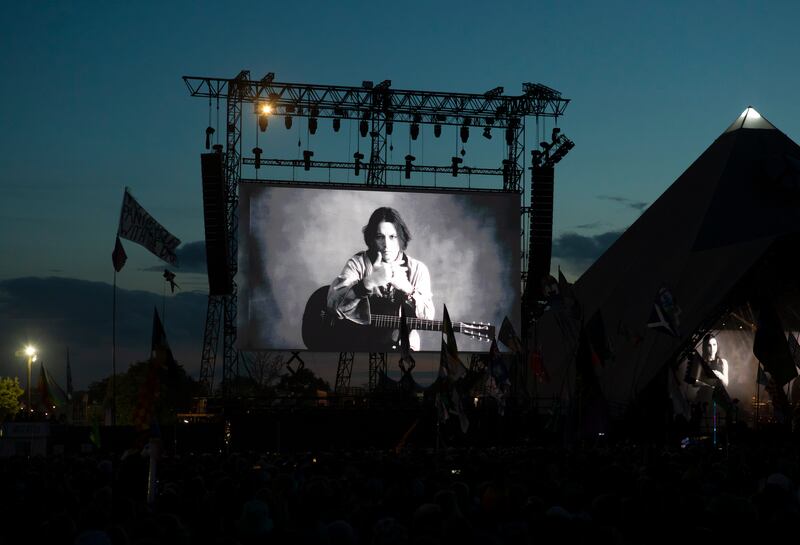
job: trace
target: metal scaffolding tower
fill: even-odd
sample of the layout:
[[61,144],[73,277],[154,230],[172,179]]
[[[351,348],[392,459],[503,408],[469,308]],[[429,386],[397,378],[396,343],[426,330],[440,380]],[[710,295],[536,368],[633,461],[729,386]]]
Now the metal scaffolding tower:
[[[314,119],[357,120],[361,134],[371,138],[370,154],[365,179],[366,185],[387,186],[386,173],[395,171],[449,173],[456,175],[456,156],[451,166],[387,164],[387,139],[396,124],[433,125],[435,134],[444,126],[458,126],[462,132],[474,128],[503,131],[506,149],[501,168],[462,167],[465,173],[502,177],[502,191],[520,194],[523,231],[522,282],[525,283],[529,258],[526,254],[525,236],[526,216],[532,210],[526,205],[522,174],[525,169],[525,121],[527,117],[559,119],[570,101],[559,92],[542,84],[524,83],[522,95],[506,96],[502,87],[476,94],[393,89],[389,79],[377,84],[365,80],[361,86],[342,86],[275,82],[273,72],[258,80],[251,79],[249,71],[242,71],[235,78],[183,77],[191,96],[226,101],[225,177],[227,211],[228,265],[232,277],[237,272],[238,216],[238,185],[240,181],[259,181],[242,178],[242,166],[266,166],[303,167],[308,169],[354,169],[354,162],[310,161],[311,153],[301,161],[242,156],[242,113],[244,104],[269,105],[274,115]],[[223,365],[222,388],[224,397],[232,396],[241,363],[248,364],[235,347],[236,336],[237,288],[235,283],[231,295],[209,297],[200,375],[210,394],[212,390],[221,318],[223,337]],[[354,353],[340,353],[335,388],[340,391],[349,387]],[[369,383],[371,388],[377,383],[379,372],[386,372],[386,353],[370,355]]]

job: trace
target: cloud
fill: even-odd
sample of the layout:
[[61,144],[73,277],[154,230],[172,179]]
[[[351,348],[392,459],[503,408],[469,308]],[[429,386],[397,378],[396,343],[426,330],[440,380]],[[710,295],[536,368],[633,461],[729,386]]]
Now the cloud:
[[[40,347],[42,360],[60,384],[65,385],[66,352],[69,348],[73,377],[76,388],[84,388],[91,382],[110,375],[112,368],[112,322],[113,288],[110,284],[59,277],[39,278],[28,277],[0,281],[0,376],[18,376],[24,381],[25,369],[22,361],[14,352],[29,341]],[[118,372],[124,371],[130,363],[148,358],[150,350],[153,308],[157,307],[160,314],[165,303],[164,322],[170,345],[176,358],[191,375],[198,376],[207,302],[207,296],[196,293],[179,293],[163,301],[161,296],[148,292],[118,289],[116,296],[116,367]]]
[[597,221],[593,222],[592,222],[575,226],[575,229],[594,229],[601,226],[605,224],[605,222]]
[[[188,273],[207,274],[207,267],[205,241],[201,240],[182,244],[177,248],[176,253],[178,261],[178,267],[170,267],[177,272]],[[145,271],[162,272],[165,267],[170,268],[169,266],[161,265],[157,265],[142,269]]]
[[570,270],[576,273],[581,273],[616,241],[624,230],[618,230],[587,236],[575,233],[565,233],[554,239],[552,252],[553,258],[561,258],[570,264]]
[[640,212],[644,210],[649,204],[649,203],[641,201],[636,201],[629,199],[625,197],[608,195],[599,195],[598,198],[600,199],[614,201]]

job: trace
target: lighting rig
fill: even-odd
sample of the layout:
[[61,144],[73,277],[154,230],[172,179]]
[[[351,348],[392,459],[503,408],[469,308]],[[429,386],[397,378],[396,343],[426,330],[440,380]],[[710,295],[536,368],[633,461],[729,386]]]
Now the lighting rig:
[[529,264],[524,281],[525,290],[523,294],[523,321],[530,322],[540,315],[546,305],[544,284],[549,278],[551,265],[554,187],[554,166],[566,156],[575,144],[561,132],[560,128],[556,127],[552,129],[550,142],[542,141],[537,149],[531,151],[531,205],[529,217]]
[[[226,101],[226,120],[224,166],[228,265],[232,278],[237,271],[238,183],[242,181],[266,183],[287,181],[242,178],[242,166],[251,166],[257,171],[266,167],[301,167],[307,171],[321,168],[329,170],[350,169],[357,176],[364,172],[366,185],[386,186],[388,172],[402,172],[406,180],[414,173],[435,173],[457,177],[462,170],[471,174],[503,177],[502,191],[519,193],[523,202],[522,214],[530,214],[530,208],[524,206],[524,185],[520,182],[524,166],[525,119],[529,117],[558,119],[564,112],[569,102],[560,92],[538,83],[524,83],[522,95],[506,96],[501,86],[479,94],[394,89],[389,79],[376,84],[366,80],[359,86],[342,86],[276,82],[274,72],[258,80],[251,79],[249,71],[242,71],[233,79],[187,76],[183,78],[192,96]],[[330,119],[333,131],[338,133],[344,120],[357,123],[360,137],[370,137],[369,158],[357,150],[352,159],[340,162],[314,160],[314,151],[305,149],[302,159],[265,158],[257,143],[250,156],[241,155],[243,110],[245,104],[251,104],[258,119],[259,132],[267,131],[271,120],[282,118],[286,129],[291,128],[295,118],[308,118],[308,133],[313,134],[319,129],[319,119]],[[402,164],[387,164],[387,137],[396,132],[398,123],[408,125],[410,140],[417,140],[423,125],[433,125],[433,137],[440,138],[443,126],[456,126],[462,144],[469,140],[471,129],[480,130],[485,138],[491,139],[493,131],[501,131],[505,138],[504,155],[500,168],[480,168],[463,166],[463,157],[453,156],[449,165],[418,165],[414,156],[409,153]],[[235,282],[231,294],[209,296],[201,369],[201,380],[211,394],[221,319],[223,335],[223,397],[234,395],[230,388],[239,373],[239,361],[246,356],[235,349],[236,330],[237,292]],[[349,385],[353,353],[342,353],[340,357],[336,388]],[[206,150],[210,147],[215,130],[211,126],[206,131]],[[370,383],[373,378],[373,354],[370,358]],[[343,185],[321,182],[304,182],[305,184]],[[561,159],[553,153],[546,155],[556,162]],[[522,270],[526,271],[528,264],[523,254]],[[222,146],[216,144],[215,150],[222,151]]]

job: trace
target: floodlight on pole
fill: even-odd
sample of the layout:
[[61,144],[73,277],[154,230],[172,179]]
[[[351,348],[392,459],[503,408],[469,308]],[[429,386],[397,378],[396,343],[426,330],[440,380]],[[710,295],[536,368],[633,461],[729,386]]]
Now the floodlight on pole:
[[32,345],[27,345],[24,349],[24,353],[27,357],[27,409],[29,413],[31,410],[31,373],[32,363],[36,361],[37,353],[37,349]]

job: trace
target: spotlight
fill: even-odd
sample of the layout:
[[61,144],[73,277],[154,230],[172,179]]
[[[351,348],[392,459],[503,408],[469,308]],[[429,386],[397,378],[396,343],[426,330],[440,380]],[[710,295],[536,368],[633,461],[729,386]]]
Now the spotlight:
[[505,136],[506,144],[510,146],[513,144],[514,138],[514,129],[510,127],[508,127],[505,132]]
[[452,175],[453,177],[457,177],[459,168],[459,164],[463,163],[463,159],[462,158],[457,156],[453,156],[451,159],[451,169]]
[[387,120],[385,125],[386,127],[386,134],[390,136],[393,132],[393,121],[389,120]]
[[318,124],[317,118],[315,117],[310,117],[309,119],[308,126],[310,134],[314,135],[316,132]]
[[206,136],[205,143],[205,149],[210,149],[210,145],[211,137],[214,134],[215,130],[213,127],[210,126],[206,128],[205,132]]
[[483,130],[483,137],[490,140],[491,138],[492,140],[492,136],[490,127],[486,126]]
[[368,121],[369,115],[368,111],[364,113],[359,125],[359,129],[361,137],[366,137],[369,131],[369,125]]
[[415,159],[415,157],[414,156],[409,154],[405,156],[405,179],[410,179],[410,176],[412,168],[412,163]]
[[434,126],[434,135],[437,139],[438,138],[440,137],[442,132],[442,128],[440,124],[436,123]]
[[334,118],[333,121],[333,128],[334,132],[339,132],[341,124],[341,120],[338,118]]
[[363,160],[364,156],[364,154],[357,151],[354,155],[354,172],[357,177],[360,173],[361,165],[361,161]]
[[418,136],[419,136],[420,128],[418,124],[416,123],[412,123],[410,127],[410,135],[412,140],[417,140]]
[[255,167],[256,169],[260,169],[261,165],[261,155],[263,150],[258,147],[256,147],[251,150],[254,154],[255,158]]
[[286,115],[284,121],[284,122],[286,129],[291,129],[293,121],[293,119],[291,115]]
[[502,167],[504,187],[508,185],[511,175],[511,169],[512,161],[505,158],[502,162]]
[[259,129],[260,127],[261,132],[265,132],[268,126],[268,116],[265,114],[261,114],[258,119]]
[[268,115],[272,113],[272,107],[269,103],[265,102],[260,105],[259,110],[261,115]]
[[311,157],[313,157],[314,153],[313,151],[308,150],[304,150],[303,153],[304,168],[305,172],[310,170],[311,162]]
[[462,125],[460,128],[460,136],[462,143],[466,143],[468,141],[469,137],[469,127],[466,125]]

